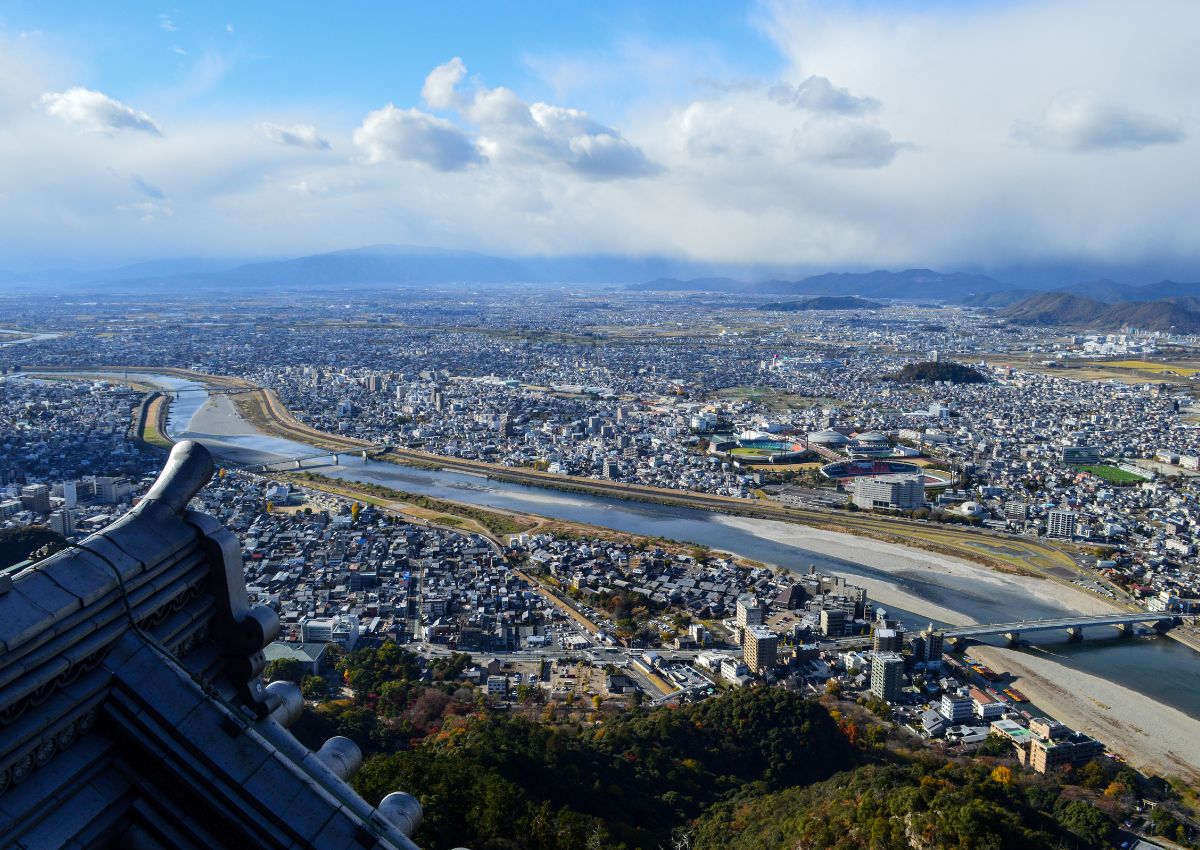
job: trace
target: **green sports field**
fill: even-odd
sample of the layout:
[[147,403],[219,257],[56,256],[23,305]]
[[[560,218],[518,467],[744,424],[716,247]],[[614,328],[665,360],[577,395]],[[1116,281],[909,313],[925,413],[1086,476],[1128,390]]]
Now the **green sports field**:
[[1087,465],[1078,467],[1082,470],[1086,471],[1114,485],[1127,485],[1139,483],[1148,479],[1111,465]]

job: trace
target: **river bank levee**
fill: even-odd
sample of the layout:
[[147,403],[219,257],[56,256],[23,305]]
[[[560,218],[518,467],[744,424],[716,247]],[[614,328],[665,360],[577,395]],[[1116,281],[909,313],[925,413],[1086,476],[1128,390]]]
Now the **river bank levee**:
[[[709,494],[570,476],[434,454],[404,447],[382,447],[355,438],[323,432],[297,420],[272,389],[260,387],[241,377],[213,375],[176,367],[132,366],[92,366],[27,369],[27,373],[103,373],[109,377],[130,376],[144,384],[146,375],[160,374],[232,393],[229,397],[247,427],[318,450],[359,455],[365,451],[371,459],[428,470],[447,470],[519,485],[602,498],[695,509],[726,517],[775,521],[804,531],[811,548],[816,531],[862,543],[866,538],[886,545],[894,554],[916,549],[931,554],[923,559],[925,566],[950,559],[973,562],[1004,573],[1039,579],[1058,586],[1049,596],[1072,599],[1096,613],[1106,610],[1130,611],[1141,610],[1126,598],[1112,601],[1084,593],[1070,582],[1083,575],[1092,580],[1094,574],[1078,566],[1063,545],[1014,535],[836,510],[791,507],[761,499],[747,500]],[[166,417],[171,398],[167,395],[149,420],[167,440]],[[1192,649],[1200,652],[1200,637],[1177,629],[1169,634]],[[938,620],[945,610],[931,605],[929,614]],[[270,469],[288,473],[287,464],[267,464]],[[915,614],[910,597],[903,601]]]
[[[919,573],[936,583],[967,579],[987,594],[990,580],[999,582],[1010,592],[1019,585],[1028,598],[1069,606],[1083,613],[1114,609],[1108,599],[1083,592],[1066,580],[1041,579],[1037,570],[987,569],[982,558],[964,558],[961,552],[931,553],[899,541],[775,515],[739,514],[732,510],[708,510],[713,522],[745,530],[817,553],[828,553],[876,568],[884,580],[862,580],[876,601],[940,621],[966,625],[974,619],[959,609],[953,594],[940,602],[904,590],[904,576]],[[981,646],[969,650],[982,658],[995,658],[997,669],[1006,668],[1038,706],[1101,738],[1136,764],[1152,771],[1196,777],[1200,770],[1189,749],[1171,746],[1165,737],[1200,730],[1193,706],[1184,712],[1163,704],[1151,730],[1144,721],[1157,701],[1126,680],[1114,682],[1093,664],[1091,674],[1080,671],[1067,688],[1062,659],[1037,652],[998,652],[996,647]],[[253,392],[208,396],[200,411],[194,404],[184,405],[189,423],[175,422],[170,431],[178,436],[186,426],[216,433],[262,433],[265,429],[257,420],[287,422],[288,413],[272,392],[255,387]],[[442,474],[467,473],[500,481],[509,480],[499,473],[515,471],[500,467],[453,464],[454,459],[414,452],[414,461],[402,464]],[[596,497],[670,505],[689,495],[667,490],[662,495],[667,499],[633,498],[605,489],[586,488],[590,484],[606,485],[611,483],[566,479],[572,491]],[[165,374],[177,379],[242,390],[251,389],[243,383],[210,383],[199,373],[143,367],[136,372]],[[309,428],[299,423],[289,429],[267,432],[302,447],[315,444]],[[323,448],[357,454],[365,448],[364,442],[314,432],[331,443]],[[355,469],[390,476],[400,467],[371,462]],[[361,483],[343,478],[344,493],[366,492]],[[513,482],[546,490],[568,490],[526,480]],[[1144,737],[1161,733],[1159,745],[1149,746]],[[1096,652],[1119,655],[1123,650],[1100,648]],[[706,510],[700,503],[685,503],[682,507]],[[247,408],[259,407],[257,416],[247,416]],[[1188,721],[1181,726],[1174,722],[1180,716]]]

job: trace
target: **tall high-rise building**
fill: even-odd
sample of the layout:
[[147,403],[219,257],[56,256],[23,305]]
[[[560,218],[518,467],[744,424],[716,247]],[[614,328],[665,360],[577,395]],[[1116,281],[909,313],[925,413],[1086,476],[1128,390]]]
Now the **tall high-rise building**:
[[903,687],[904,663],[903,658],[895,652],[880,652],[874,654],[872,662],[871,689],[872,694],[879,699],[889,702],[897,701]]
[[877,653],[891,653],[898,652],[901,641],[896,629],[886,628],[876,628],[873,633],[873,650]]
[[751,626],[759,626],[764,624],[765,618],[765,609],[757,598],[750,594],[741,594],[737,600],[737,624],[740,628],[745,629]]
[[1004,510],[1005,517],[1007,521],[1015,523],[1023,523],[1029,518],[1029,505],[1022,501],[1013,500],[1005,503]]
[[778,646],[779,639],[778,635],[763,626],[750,626],[745,630],[743,642],[743,659],[751,671],[761,674],[774,668],[777,660]]
[[1077,523],[1076,515],[1070,511],[1058,509],[1047,512],[1047,536],[1070,539],[1075,535]]
[[33,484],[22,487],[20,493],[20,499],[23,509],[39,514],[46,514],[50,512],[50,486],[45,484]]
[[914,663],[926,661],[927,651],[927,647],[925,639],[921,634],[916,634],[910,638],[908,644],[911,651],[910,660]]
[[925,642],[926,654],[925,658],[929,661],[940,661],[944,651],[944,633],[934,629],[931,623],[926,631],[922,633]]
[[65,481],[62,486],[64,505],[65,508],[72,510],[76,508],[78,499],[77,488],[74,481]]
[[118,504],[130,496],[132,492],[132,486],[128,479],[121,477],[97,476],[95,480],[96,496],[100,501],[110,504]]
[[73,516],[70,510],[64,508],[52,512],[49,517],[49,526],[52,531],[66,538],[72,537],[75,533]]
[[846,614],[842,609],[823,609],[820,614],[820,627],[821,631],[824,636],[840,637],[844,635]]

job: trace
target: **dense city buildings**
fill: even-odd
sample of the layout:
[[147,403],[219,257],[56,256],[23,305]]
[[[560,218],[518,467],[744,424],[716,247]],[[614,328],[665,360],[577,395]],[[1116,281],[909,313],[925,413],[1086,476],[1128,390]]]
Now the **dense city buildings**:
[[1200,2],[814,2],[799,0],[622,4],[390,3],[277,10],[262,4],[2,4],[0,12],[0,394],[0,850],[1200,850],[1200,249],[1196,211]]
[[[1097,357],[1095,335],[1050,341],[1034,327],[989,325],[971,308],[898,306],[888,315],[814,313],[765,316],[726,296],[708,295],[701,309],[718,328],[754,318],[757,334],[703,334],[695,305],[669,293],[614,292],[603,306],[569,293],[533,288],[524,299],[531,309],[516,318],[504,309],[505,299],[483,294],[467,306],[434,289],[401,300],[357,295],[338,308],[305,297],[263,323],[265,301],[235,299],[214,313],[224,320],[215,336],[194,302],[182,296],[167,305],[173,322],[138,326],[118,297],[79,320],[71,297],[48,304],[40,322],[59,331],[4,351],[6,367],[157,363],[237,376],[271,388],[300,420],[333,433],[437,454],[592,478],[828,509],[846,505],[898,511],[921,519],[1094,543],[1117,551],[1098,560],[1097,593],[1113,580],[1135,595],[1187,614],[1196,585],[1188,566],[1197,546],[1193,467],[1200,445],[1188,419],[1189,397],[1179,383],[1078,381],[1056,365],[1069,357]],[[63,507],[69,489],[93,504],[121,505],[153,466],[127,438],[142,395],[114,381],[45,381],[11,374],[0,387],[2,434],[0,517],[25,522]],[[931,350],[974,361],[989,380],[983,384],[892,384],[882,377]],[[550,315],[576,315],[604,331],[585,340],[549,338]],[[1141,339],[1139,355],[1187,341],[1156,335],[1123,336],[1123,346]],[[51,488],[51,505],[21,498],[21,487],[43,484]],[[853,465],[863,463],[929,471],[859,475]],[[317,322],[300,334],[288,329],[289,311]],[[874,497],[871,490],[896,474],[910,480]],[[809,460],[758,463],[782,456],[803,445]],[[675,336],[642,335],[638,327],[683,327]],[[722,434],[732,437],[734,449],[712,454]],[[16,326],[29,319],[10,308],[4,322]],[[366,320],[347,324],[357,309]]]
[[[946,331],[918,331],[930,318],[917,308],[898,306],[890,321],[815,315],[767,320],[758,337],[702,332],[643,338],[638,328],[679,322],[682,304],[674,298],[616,292],[592,320],[620,333],[587,340],[551,339],[537,309],[517,321],[488,296],[464,308],[433,292],[408,301],[371,304],[365,320],[347,325],[344,312],[308,301],[304,334],[232,314],[215,338],[184,301],[170,333],[125,322],[104,309],[81,325],[60,314],[62,334],[13,351],[0,381],[0,415],[5,422],[0,521],[9,530],[38,527],[70,541],[104,527],[140,502],[162,456],[142,439],[150,389],[137,374],[41,377],[35,368],[158,363],[267,386],[304,425],[374,447],[548,473],[565,485],[584,479],[800,507],[831,519],[862,512],[930,528],[945,524],[983,541],[1045,538],[1093,547],[1077,558],[1082,591],[1184,616],[1200,606],[1195,564],[1196,480],[1186,472],[1200,450],[1180,393],[1156,385],[1098,384],[991,361],[1043,345],[1029,329],[987,330],[966,308],[939,308]],[[1032,730],[1022,693],[995,681],[982,665],[945,655],[944,629],[878,607],[855,577],[798,563],[766,564],[698,546],[528,520],[489,527],[436,499],[418,518],[386,506],[415,496],[376,494],[370,501],[326,491],[325,458],[306,468],[231,463],[194,501],[238,536],[249,598],[276,611],[281,631],[264,656],[327,683],[344,654],[393,644],[413,653],[423,671],[456,657],[455,685],[496,710],[520,712],[533,698],[562,708],[595,701],[615,712],[640,704],[701,702],[728,690],[768,688],[886,703],[891,720],[936,745],[973,753],[993,734],[1013,739],[1020,762],[1041,773],[1085,764],[1104,748],[1092,738]],[[928,334],[936,335],[941,363],[955,350],[977,364],[987,383],[911,385],[886,381]],[[715,298],[701,308],[714,323],[745,321],[746,309]],[[203,409],[253,419],[254,406],[213,393]],[[529,299],[543,310],[572,304],[572,296],[534,290]],[[106,334],[119,328],[128,341],[121,349]],[[790,340],[820,337],[819,347]]]

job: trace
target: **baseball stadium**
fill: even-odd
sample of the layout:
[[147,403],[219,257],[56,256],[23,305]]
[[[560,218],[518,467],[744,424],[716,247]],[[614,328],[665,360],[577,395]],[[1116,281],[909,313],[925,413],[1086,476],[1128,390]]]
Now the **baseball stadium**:
[[804,441],[788,439],[775,439],[763,437],[748,437],[746,438],[729,438],[713,441],[709,448],[710,453],[721,456],[741,464],[789,464],[800,463],[811,458],[811,451]]

